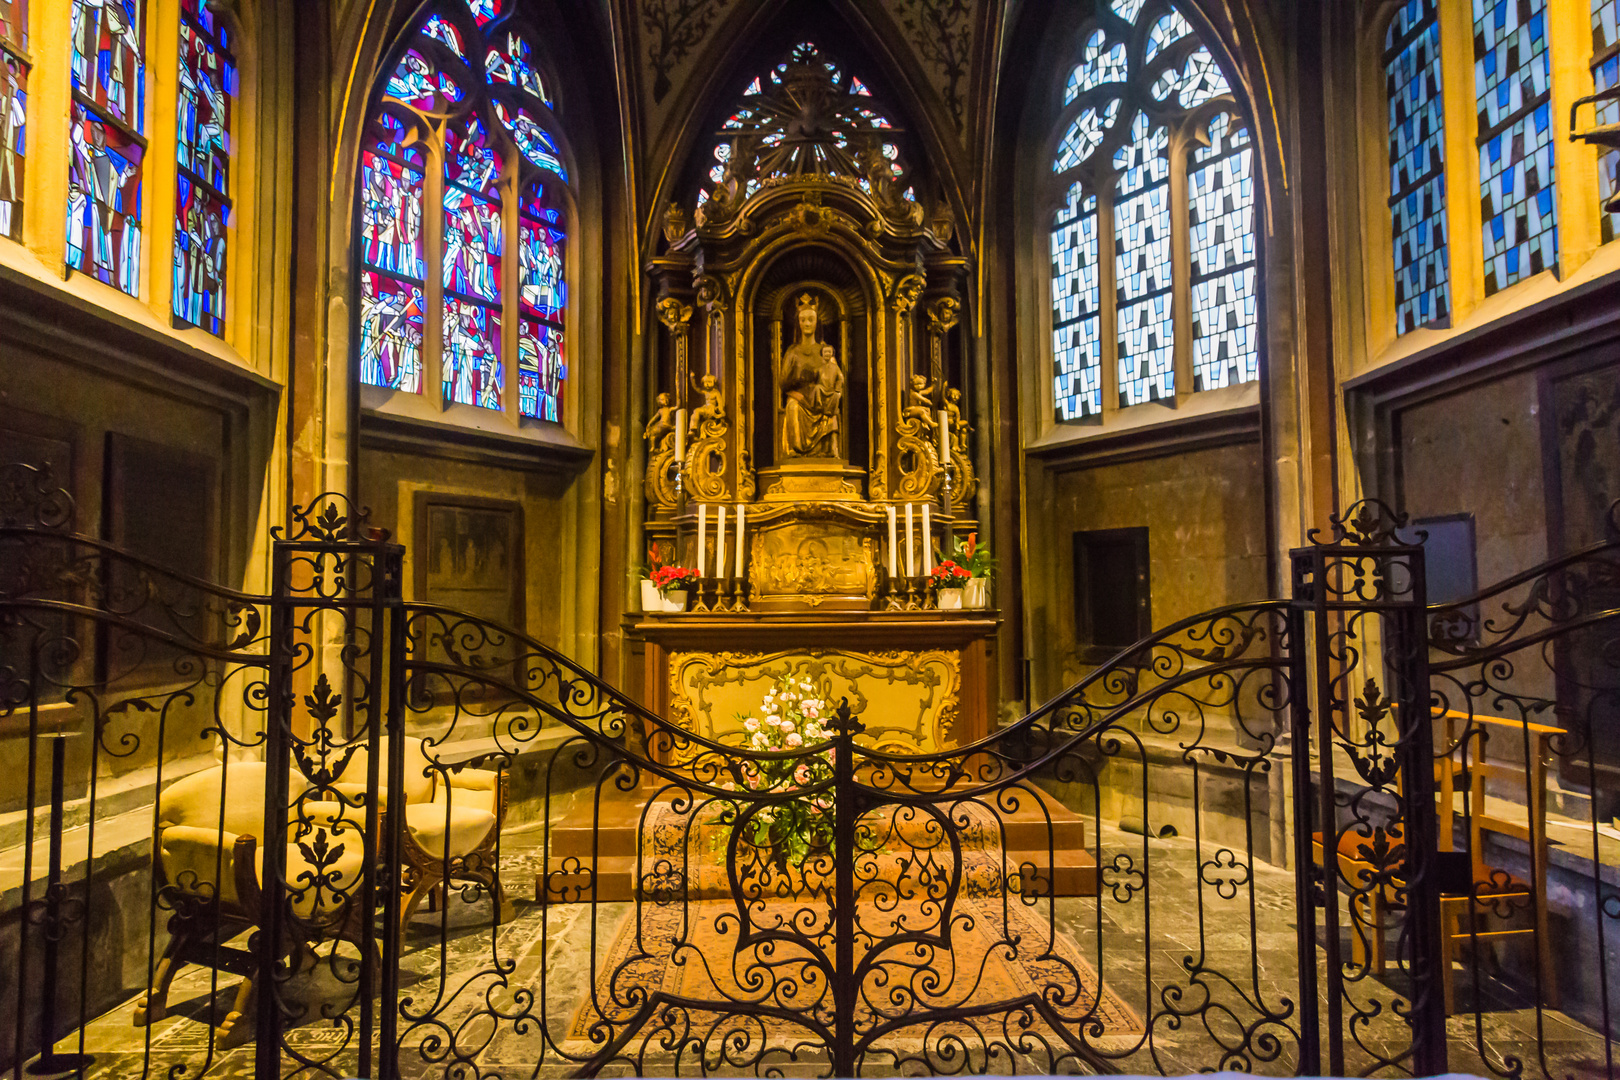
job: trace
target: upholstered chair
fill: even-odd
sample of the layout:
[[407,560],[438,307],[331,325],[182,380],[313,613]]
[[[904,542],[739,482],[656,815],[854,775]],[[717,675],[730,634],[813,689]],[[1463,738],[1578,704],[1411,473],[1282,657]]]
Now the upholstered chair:
[[[402,810],[405,824],[402,847],[404,868],[400,926],[406,928],[422,900],[441,894],[446,882],[461,881],[478,883],[490,892],[498,923],[507,923],[515,914],[503,888],[497,863],[497,842],[504,820],[507,798],[506,773],[465,767],[458,770],[450,760],[430,761],[423,739],[404,737],[403,807],[386,788],[388,736],[380,738],[378,770],[382,812],[391,815]],[[349,760],[333,786],[351,801],[351,812],[364,807],[368,754],[362,745]]]
[[[260,911],[263,819],[267,767],[261,762],[235,762],[194,773],[166,787],[159,796],[154,861],[158,903],[172,910],[169,943],[155,970],[149,991],[134,1012],[136,1025],[153,1023],[166,1015],[168,990],[178,970],[189,962],[245,976],[221,1029],[223,1038],[249,1006],[258,960],[252,953],[224,946],[232,938],[257,925]],[[295,771],[290,784],[285,876],[290,916],[284,949],[288,954],[314,941],[336,938],[362,945],[365,916],[349,898],[359,883],[364,862],[363,819],[331,802],[297,802],[307,786]]]

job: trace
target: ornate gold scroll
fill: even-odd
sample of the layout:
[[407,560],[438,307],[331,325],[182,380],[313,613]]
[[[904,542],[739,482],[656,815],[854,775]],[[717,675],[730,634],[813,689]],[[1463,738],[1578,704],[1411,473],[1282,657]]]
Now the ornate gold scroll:
[[671,721],[701,736],[739,744],[745,736],[738,713],[757,716],[761,700],[781,676],[790,674],[810,681],[825,700],[835,703],[845,696],[866,727],[861,744],[906,754],[931,753],[954,746],[952,733],[959,715],[961,684],[959,655],[945,650],[872,652],[833,650],[806,650],[763,653],[723,652],[679,652],[669,655]]

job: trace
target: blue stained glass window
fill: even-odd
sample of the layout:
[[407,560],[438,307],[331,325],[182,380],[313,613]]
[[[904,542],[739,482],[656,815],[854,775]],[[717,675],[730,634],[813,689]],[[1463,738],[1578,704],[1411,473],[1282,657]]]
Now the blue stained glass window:
[[1474,0],[1476,90],[1479,110],[1479,151],[1486,295],[1557,264],[1557,229],[1546,0]]
[[[1053,173],[1063,195],[1050,232],[1055,419],[1075,421],[1103,413],[1105,395],[1120,408],[1173,399],[1178,392],[1195,392],[1258,378],[1256,191],[1257,164],[1248,127],[1236,110],[1231,84],[1196,28],[1170,0],[1111,0],[1085,31],[1078,59],[1064,86],[1063,136],[1053,150]],[[1177,236],[1171,194],[1175,175],[1186,179],[1190,227]],[[1177,345],[1192,354],[1191,386],[1177,386]],[[1170,148],[1195,121],[1202,135],[1172,161]],[[1184,265],[1191,291],[1177,292],[1178,265]]]
[[1053,352],[1056,365],[1054,388],[1058,417],[1067,421],[1101,414],[1101,369],[1102,357],[1097,200],[1094,196],[1084,195],[1078,182],[1070,187],[1066,206],[1058,213],[1051,239],[1052,260]]
[[232,105],[236,92],[236,72],[226,33],[201,0],[182,0],[179,39],[177,154],[178,171],[171,310],[176,324],[200,327],[215,335],[221,334],[225,300],[226,230],[229,211],[229,141]]
[[0,234],[15,240],[21,239],[23,193],[29,65],[27,61],[27,0],[0,0]]
[[1194,391],[1202,391],[1258,379],[1257,300],[1254,165],[1251,135],[1228,114],[1220,114],[1207,127],[1210,146],[1195,148],[1189,170],[1189,213],[1192,269],[1191,286]]
[[423,238],[424,157],[400,119],[384,112],[374,123],[366,151],[362,155],[359,183],[362,274],[360,304],[360,379],[365,384],[417,393],[423,386],[424,287],[426,272]]
[[1392,19],[1386,35],[1384,62],[1389,113],[1390,209],[1392,224],[1396,327],[1400,335],[1420,326],[1442,322],[1449,317],[1450,295],[1441,63],[1437,0],[1406,0]]
[[132,295],[139,295],[141,259],[141,190],[144,155],[144,6],[140,0],[73,0],[70,19],[72,104],[69,140],[69,188],[66,265]]
[[504,245],[501,206],[496,188],[499,168],[482,125],[473,117],[463,129],[450,128],[445,139],[444,236],[441,279],[446,293],[443,326],[443,388],[446,402],[498,409],[503,408],[504,380],[501,359],[501,266]]
[[[1592,17],[1593,56],[1592,63],[1594,89],[1599,92],[1611,89],[1620,83],[1620,0],[1593,0]],[[1605,204],[1620,192],[1620,151],[1610,151],[1600,159],[1599,170],[1600,189]],[[1620,102],[1608,101],[1597,107],[1596,122],[1601,125],[1620,124]],[[1620,229],[1620,214],[1605,214],[1602,219],[1602,240],[1606,243],[1614,239]]]
[[1174,397],[1174,366],[1173,283],[1170,223],[1168,129],[1151,123],[1145,113],[1138,113],[1132,123],[1130,141],[1115,153],[1114,165],[1118,178],[1114,204],[1115,262],[1120,406],[1127,406]]

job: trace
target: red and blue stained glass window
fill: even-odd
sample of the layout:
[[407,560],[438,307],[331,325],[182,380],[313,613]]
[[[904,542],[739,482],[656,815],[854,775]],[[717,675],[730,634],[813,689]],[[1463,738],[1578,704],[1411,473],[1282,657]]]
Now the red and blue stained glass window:
[[[565,320],[566,169],[549,97],[535,59],[521,7],[515,0],[442,0],[428,16],[383,84],[383,110],[372,126],[359,177],[360,379],[364,384],[420,394],[433,378],[444,406],[474,406],[557,422],[566,379]],[[424,248],[423,212],[440,215],[438,250]],[[424,310],[429,284],[442,298],[437,313]],[[517,378],[508,382],[514,349]]]
[[1478,135],[1485,284],[1487,296],[1557,264],[1558,246],[1546,0],[1474,0],[1475,66],[1479,119]]
[[22,208],[26,138],[28,80],[30,65],[27,61],[27,0],[0,0],[0,235],[16,240],[22,239]]
[[415,393],[423,389],[423,367],[425,267],[423,233],[425,161],[421,146],[412,142],[410,129],[400,118],[385,112],[375,120],[360,166],[360,379],[364,384]]
[[177,324],[200,327],[215,335],[221,334],[226,288],[226,231],[230,209],[229,188],[231,110],[237,89],[235,63],[230,51],[227,32],[201,0],[182,0],[179,36],[177,156],[178,160],[172,312]]
[[141,262],[141,194],[145,141],[144,48],[145,4],[140,0],[73,0],[70,19],[72,104],[70,113],[67,265],[134,296],[139,294]]
[[562,211],[543,183],[538,183],[526,195],[520,205],[518,376],[521,415],[555,421],[559,419],[563,388],[567,374],[563,318],[566,305],[564,246],[566,241]]

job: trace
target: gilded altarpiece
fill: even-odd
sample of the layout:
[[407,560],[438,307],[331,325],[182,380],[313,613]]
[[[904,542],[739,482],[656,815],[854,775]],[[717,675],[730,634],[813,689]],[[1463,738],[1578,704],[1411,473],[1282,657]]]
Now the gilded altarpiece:
[[[704,576],[685,615],[649,614],[634,630],[666,667],[646,671],[647,688],[670,686],[670,701],[700,730],[721,730],[746,696],[763,692],[752,678],[727,681],[726,699],[689,695],[687,657],[720,655],[685,642],[683,618],[742,631],[770,620],[772,647],[743,636],[743,653],[772,656],[775,668],[831,664],[815,647],[839,625],[869,629],[877,616],[901,617],[881,652],[842,653],[852,692],[869,698],[883,728],[915,750],[952,736],[939,718],[958,712],[963,663],[980,662],[986,650],[937,652],[930,623],[955,622],[994,634],[994,614],[939,612],[925,578],[932,563],[949,556],[953,537],[976,531],[976,445],[965,405],[968,335],[962,314],[972,264],[959,245],[951,203],[927,168],[913,168],[919,145],[862,79],[807,41],[751,82],[709,143],[696,201],[668,205],[660,248],[646,266],[660,328],[648,383],[645,533],[651,561],[703,567]],[[923,685],[895,673],[921,663],[933,681]],[[803,622],[802,641],[791,647],[795,617]]]

